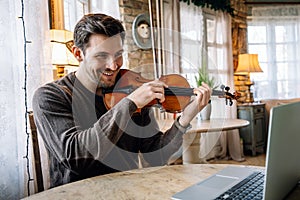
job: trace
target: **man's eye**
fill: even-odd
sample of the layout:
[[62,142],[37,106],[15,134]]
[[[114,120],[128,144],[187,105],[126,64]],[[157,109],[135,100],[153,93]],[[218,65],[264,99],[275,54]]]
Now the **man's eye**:
[[109,55],[107,54],[103,54],[105,53],[101,54],[97,54],[96,57],[102,59],[108,59]]
[[123,52],[118,52],[120,53],[115,54],[115,58],[118,58],[122,56],[123,54]]

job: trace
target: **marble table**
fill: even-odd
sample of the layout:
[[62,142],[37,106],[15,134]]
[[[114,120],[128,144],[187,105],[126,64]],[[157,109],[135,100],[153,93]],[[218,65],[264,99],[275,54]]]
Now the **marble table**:
[[[191,121],[192,128],[188,130],[187,134],[188,133],[200,133],[207,132],[224,131],[241,128],[249,125],[249,123],[247,120],[239,119],[227,119],[223,118],[221,119],[215,118],[217,119],[203,120],[199,120],[195,119]],[[165,119],[161,120],[157,120],[159,126],[162,131],[166,130],[173,124],[174,120],[168,119]]]
[[[200,148],[200,138],[202,133],[208,133],[214,132],[214,134],[221,135],[222,131],[226,131],[241,128],[249,125],[249,122],[247,120],[239,119],[231,119],[219,118],[221,119],[215,118],[217,119],[203,120],[199,120],[195,119],[191,122],[192,128],[187,131],[187,132],[183,137],[183,150],[179,152],[174,156],[173,160],[175,160],[182,155],[182,160],[183,164],[194,164],[205,163],[207,160],[199,158]],[[237,133],[235,143],[231,142],[233,144],[231,148],[237,158],[237,161],[242,158],[242,154],[241,149],[239,136]],[[157,121],[160,128],[163,131],[167,130],[173,124],[174,120],[170,119],[166,119],[160,120],[158,119]],[[234,139],[234,136],[230,137]],[[225,149],[226,147],[221,146]]]
[[[189,164],[187,165],[176,165],[157,167],[147,168],[115,173],[91,178],[68,184],[54,188],[45,191],[31,196],[24,199],[31,200],[53,200],[51,199],[60,200],[74,200],[78,199],[91,200],[97,200],[101,199],[106,200],[140,200],[144,199],[153,200],[170,200],[172,195],[204,179],[229,165],[221,164]],[[288,199],[299,199],[300,195],[300,189],[296,189]]]

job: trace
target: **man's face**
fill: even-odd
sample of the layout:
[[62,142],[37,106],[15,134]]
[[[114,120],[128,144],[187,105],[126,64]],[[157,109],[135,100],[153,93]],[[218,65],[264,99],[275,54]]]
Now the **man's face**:
[[84,67],[87,74],[87,78],[89,78],[95,83],[97,83],[98,87],[110,87],[114,85],[117,74],[119,70],[123,63],[123,59],[122,54],[123,54],[122,41],[120,35],[111,37],[108,37],[104,35],[98,34],[93,34],[90,38],[84,56],[82,65],[79,67]]

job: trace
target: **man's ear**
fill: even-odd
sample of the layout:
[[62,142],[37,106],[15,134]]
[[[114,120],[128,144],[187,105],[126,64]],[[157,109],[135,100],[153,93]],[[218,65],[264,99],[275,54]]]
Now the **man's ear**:
[[75,58],[80,62],[83,60],[83,53],[77,46],[73,46],[72,48],[72,52]]

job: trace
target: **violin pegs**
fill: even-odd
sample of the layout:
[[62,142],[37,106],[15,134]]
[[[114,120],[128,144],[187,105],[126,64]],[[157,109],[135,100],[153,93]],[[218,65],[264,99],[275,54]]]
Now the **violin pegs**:
[[227,92],[231,89],[230,88],[229,86],[226,86],[225,89]]

